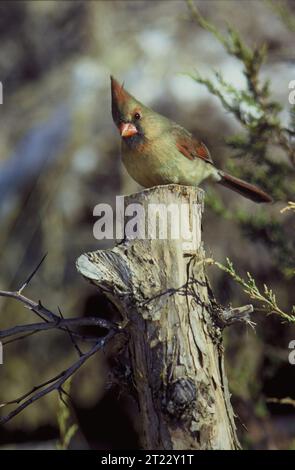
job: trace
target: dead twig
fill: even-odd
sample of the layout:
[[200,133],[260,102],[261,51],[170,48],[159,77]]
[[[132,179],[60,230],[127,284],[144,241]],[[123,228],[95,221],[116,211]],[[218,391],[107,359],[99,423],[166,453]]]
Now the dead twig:
[[[104,347],[107,342],[117,333],[112,329],[106,336],[97,341],[97,342],[90,350],[85,353],[83,353],[81,357],[67,369],[62,372],[53,378],[42,384],[35,387],[30,391],[24,395],[14,400],[1,404],[0,407],[2,407],[23,402],[19,406],[9,413],[1,418],[0,419],[0,424],[4,424],[6,423],[30,405],[43,397],[54,391],[60,392],[63,385],[70,377],[74,375],[77,371],[87,360]],[[27,400],[24,399],[30,396]]]
[[[6,344],[28,337],[41,331],[45,331],[53,329],[58,330],[62,330],[68,334],[73,345],[78,353],[79,357],[71,366],[45,382],[34,387],[28,392],[14,400],[0,404],[0,408],[10,405],[19,404],[15,409],[0,419],[0,424],[4,424],[10,420],[31,404],[52,392],[56,390],[59,394],[63,394],[63,386],[68,379],[73,376],[78,369],[92,356],[104,347],[107,342],[118,332],[119,328],[113,323],[107,320],[95,317],[64,318],[59,308],[59,316],[42,305],[41,301],[37,302],[23,295],[23,291],[27,287],[45,259],[45,255],[27,279],[17,291],[8,291],[0,290],[0,297],[10,298],[22,303],[26,307],[40,317],[44,321],[37,323],[19,325],[0,331],[0,339],[9,338],[13,338],[3,343]],[[108,333],[102,337],[96,337],[84,336],[71,329],[84,326],[94,326],[108,330]],[[87,341],[95,341],[95,344],[87,352],[83,353],[77,344],[76,339]]]

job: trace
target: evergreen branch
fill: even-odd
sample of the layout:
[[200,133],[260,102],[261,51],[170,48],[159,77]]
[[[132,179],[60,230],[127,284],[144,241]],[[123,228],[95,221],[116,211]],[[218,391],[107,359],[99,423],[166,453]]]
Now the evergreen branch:
[[231,27],[227,27],[227,35],[222,34],[215,26],[202,16],[193,0],[187,0],[191,15],[198,25],[212,34],[224,47],[227,52],[238,60],[242,65],[247,84],[247,90],[237,90],[223,79],[221,74],[215,73],[220,88],[216,87],[211,80],[202,77],[197,73],[191,76],[195,81],[206,86],[209,92],[218,98],[225,110],[233,114],[246,130],[248,135],[235,141],[235,148],[242,150],[239,156],[250,153],[257,156],[257,161],[261,162],[261,157],[266,158],[266,147],[271,144],[282,148],[288,157],[291,164],[295,166],[295,149],[290,139],[294,134],[293,112],[291,111],[290,128],[283,126],[280,119],[279,114],[282,108],[279,103],[270,99],[269,80],[261,81],[260,76],[261,68],[266,59],[267,51],[265,44],[251,48],[245,44],[237,31]]
[[295,306],[293,306],[291,314],[285,312],[278,306],[275,294],[273,292],[266,284],[264,284],[262,293],[256,284],[255,280],[251,274],[247,271],[247,281],[238,275],[234,268],[233,264],[227,257],[227,265],[225,266],[218,262],[214,261],[214,263],[217,267],[225,272],[231,276],[238,284],[242,286],[245,293],[253,300],[259,302],[262,306],[262,311],[268,314],[276,314],[284,320],[290,322],[295,323]]
[[291,210],[295,211],[295,202],[291,201],[288,201],[288,205],[282,209],[281,210],[281,211],[279,212],[284,213]]
[[280,399],[276,398],[267,398],[266,401],[270,403],[274,403],[286,405],[290,405],[294,407],[295,409],[295,400],[289,397],[285,397]]
[[295,16],[288,7],[286,2],[281,0],[282,1],[274,0],[267,0],[268,4],[281,20],[290,31],[295,32]]

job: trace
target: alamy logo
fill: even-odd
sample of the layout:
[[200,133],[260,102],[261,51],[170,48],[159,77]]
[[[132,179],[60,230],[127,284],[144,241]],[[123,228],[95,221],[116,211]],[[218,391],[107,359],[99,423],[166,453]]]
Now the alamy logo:
[[289,88],[291,91],[289,93],[289,102],[291,105],[295,105],[295,80],[291,80],[289,83]]
[[289,349],[291,349],[291,351],[288,356],[289,362],[291,365],[295,365],[295,340],[291,340],[293,341],[290,341],[289,345]]
[[193,203],[192,208],[187,204],[180,203],[178,204],[157,204],[151,203],[146,207],[139,203],[124,204],[124,196],[117,196],[116,201],[115,214],[112,206],[105,203],[101,203],[95,206],[92,214],[99,219],[94,223],[93,232],[94,236],[97,240],[108,239],[114,239],[121,240],[125,238],[129,239],[136,239],[181,240],[183,249],[194,249],[199,245],[201,237],[199,226],[197,222],[199,215],[199,209],[198,205]]
[[4,364],[3,363],[3,346],[1,342],[0,343],[0,365]]

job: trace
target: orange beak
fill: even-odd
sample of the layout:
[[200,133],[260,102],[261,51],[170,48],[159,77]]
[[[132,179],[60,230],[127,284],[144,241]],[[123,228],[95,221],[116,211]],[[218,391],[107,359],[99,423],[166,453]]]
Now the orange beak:
[[134,135],[138,133],[138,132],[135,126],[131,123],[121,123],[119,126],[119,130],[121,137],[129,137]]

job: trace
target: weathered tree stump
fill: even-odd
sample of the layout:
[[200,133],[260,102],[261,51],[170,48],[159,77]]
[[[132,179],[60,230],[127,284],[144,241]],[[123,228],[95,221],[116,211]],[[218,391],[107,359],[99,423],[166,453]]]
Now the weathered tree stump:
[[[128,335],[127,347],[132,381],[134,385],[138,404],[142,446],[146,449],[235,449],[239,448],[224,366],[222,339],[222,329],[225,324],[233,321],[236,313],[227,311],[225,316],[213,297],[204,269],[205,254],[201,240],[201,219],[203,208],[203,191],[197,188],[172,185],[151,188],[125,198],[125,205],[140,203],[147,214],[151,204],[186,204],[188,209],[187,217],[195,236],[191,244],[181,235],[176,239],[169,235],[176,222],[173,218],[168,220],[168,239],[133,239],[129,236],[112,249],[83,254],[77,261],[77,267],[80,273],[94,284],[116,305],[122,316],[124,328]],[[148,216],[145,221],[141,220],[141,229],[146,227]]]

